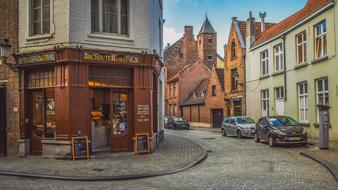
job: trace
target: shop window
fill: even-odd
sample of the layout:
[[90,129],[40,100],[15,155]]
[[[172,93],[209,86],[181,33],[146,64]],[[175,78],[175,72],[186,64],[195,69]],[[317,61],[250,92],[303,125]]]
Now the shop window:
[[129,31],[129,0],[91,0],[91,17],[92,25],[91,23],[92,32],[97,32],[110,33],[122,35],[128,35]]
[[131,76],[132,71],[130,69],[120,68],[90,67],[89,70],[89,80],[88,85],[91,87],[110,87],[127,88],[131,88],[132,85]]
[[27,88],[31,89],[34,88],[44,88],[53,87],[55,86],[55,82],[54,69],[52,68],[48,68],[50,69],[37,70],[31,71],[28,73]]
[[30,33],[32,36],[35,35],[47,34],[50,33],[50,9],[51,11],[50,4],[50,0],[31,0],[30,3],[30,19],[31,17],[30,24]]

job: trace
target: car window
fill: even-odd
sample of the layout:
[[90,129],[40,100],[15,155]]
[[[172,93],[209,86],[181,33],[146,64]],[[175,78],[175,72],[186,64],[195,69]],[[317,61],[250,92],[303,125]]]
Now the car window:
[[176,118],[175,116],[174,121],[179,122],[181,122],[185,120],[182,118]]
[[235,119],[233,118],[230,119],[230,124],[231,124],[235,125],[236,123]]
[[237,125],[238,124],[254,124],[255,123],[251,118],[247,117],[243,117],[239,118],[236,118]]
[[228,124],[229,122],[229,118],[225,118],[224,121],[224,123]]
[[263,119],[261,122],[262,125],[267,126],[269,125],[269,121],[268,123],[267,119]]
[[277,118],[270,118],[269,121],[272,126],[276,127],[291,126],[298,126],[298,121],[297,123],[294,119],[287,117],[279,117]]

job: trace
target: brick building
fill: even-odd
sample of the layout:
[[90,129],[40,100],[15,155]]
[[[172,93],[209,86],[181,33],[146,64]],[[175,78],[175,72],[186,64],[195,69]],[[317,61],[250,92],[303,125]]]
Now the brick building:
[[[225,82],[225,92],[226,116],[237,116],[246,115],[245,106],[245,69],[246,36],[246,21],[241,21],[234,17],[233,16],[227,45],[224,46],[225,64],[224,70]],[[258,36],[264,30],[269,28],[275,24],[269,23],[264,23],[264,28],[262,27],[261,22],[255,22],[255,35]],[[263,18],[264,19],[265,14],[260,14]]]
[[194,125],[207,127],[214,126],[219,127],[219,121],[223,119],[224,103],[224,92],[223,59],[217,55],[217,34],[213,28],[208,18],[206,18],[196,38],[193,33],[193,26],[185,26],[185,31],[183,37],[173,44],[167,46],[164,53],[165,57],[166,71],[167,76],[165,101],[166,103],[165,110],[166,116],[182,116]]
[[[3,61],[0,60],[1,64],[0,65],[0,156],[8,155],[9,156],[18,154],[18,146],[17,142],[19,138],[19,123],[18,100],[19,102],[18,93],[18,76],[16,72],[12,71],[8,65],[3,64]],[[8,39],[12,47],[9,52],[10,56],[18,47],[18,21],[18,0],[8,0],[4,1],[0,1],[0,40]],[[15,62],[13,57],[10,57],[7,61],[8,64],[12,64]]]

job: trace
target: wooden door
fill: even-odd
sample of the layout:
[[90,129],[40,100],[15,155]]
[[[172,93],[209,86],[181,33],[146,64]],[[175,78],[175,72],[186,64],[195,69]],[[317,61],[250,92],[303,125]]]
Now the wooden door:
[[131,104],[130,99],[131,101],[130,95],[128,91],[122,90],[112,90],[111,93],[111,115],[112,127],[110,137],[111,135],[111,148],[112,152],[133,152],[133,145],[131,119]]
[[7,141],[6,124],[6,88],[0,88],[0,156],[6,156],[7,151],[6,149],[7,145]]
[[44,132],[45,114],[44,116],[45,110],[45,98],[44,91],[42,90],[37,90],[39,91],[35,91],[31,92],[30,100],[31,104],[31,107],[30,105],[32,112],[31,117],[31,150],[33,154],[41,154],[42,152],[42,140]]
[[212,109],[213,128],[221,128],[221,127],[223,120],[223,109],[214,109],[213,111]]

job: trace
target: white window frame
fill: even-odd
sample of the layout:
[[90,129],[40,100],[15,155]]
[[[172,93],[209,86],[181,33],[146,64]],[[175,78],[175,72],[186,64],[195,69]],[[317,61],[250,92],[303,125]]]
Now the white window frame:
[[[320,78],[322,79],[317,79],[315,83],[316,83],[316,101],[317,105],[320,105],[319,101],[320,102],[319,98],[321,94],[323,97],[323,104],[320,104],[323,105],[329,106],[329,90],[328,78]],[[319,123],[319,111],[317,108],[317,120]],[[319,89],[319,84],[322,83],[322,88],[323,88],[320,92]],[[326,97],[327,99],[328,101],[326,101]],[[327,90],[326,87],[326,85],[327,86]],[[327,83],[327,85],[326,84],[324,83]]]
[[[128,16],[127,22],[126,24],[128,28],[127,29],[127,34],[122,34],[121,32],[122,28],[121,24],[121,19],[122,15],[121,10],[121,0],[117,0],[117,33],[111,32],[103,32],[103,24],[104,26],[103,19],[103,0],[97,0],[98,2],[98,12],[99,16],[98,20],[99,24],[99,31],[93,31],[92,24],[93,21],[91,17],[91,33],[95,33],[110,34],[120,36],[124,36],[129,37],[130,35],[131,27],[130,23],[131,21],[130,19],[131,15],[131,11],[130,0],[128,0],[127,5],[128,13],[127,17]],[[92,7],[91,10],[91,15],[92,13]],[[92,0],[91,1],[92,3]]]
[[[307,38],[306,31],[304,31],[296,35],[296,63],[299,64],[303,64],[307,62]],[[302,54],[302,58],[303,58],[300,62],[299,58],[300,60],[299,55],[300,53]],[[298,52],[300,47],[302,48],[302,52]],[[299,43],[298,39],[300,36],[301,40]]]
[[266,111],[268,117],[269,115],[269,91],[267,88],[266,90],[262,90],[261,93],[261,112],[263,117],[264,115],[264,111]]
[[[49,25],[49,32],[47,33],[43,33],[43,8],[41,8],[41,34],[34,34],[33,31],[34,31],[33,26],[34,28],[33,19],[32,6],[33,2],[32,1],[34,0],[28,0],[26,6],[27,4],[27,12],[28,14],[26,18],[27,18],[28,28],[26,35],[27,35],[26,38],[27,40],[31,40],[48,37],[51,37],[51,33],[52,35],[54,32],[54,7],[54,0],[50,0],[49,9],[50,7],[49,14],[50,12]],[[42,6],[42,1],[44,0],[41,0],[41,4]]]
[[284,71],[284,65],[283,48],[283,44],[281,43],[279,44],[275,46],[274,47],[274,53],[275,69],[274,67],[275,71],[275,72],[279,72]]
[[275,98],[276,100],[280,100],[284,99],[284,87],[276,87],[275,90]]
[[299,121],[302,123],[309,123],[309,113],[308,100],[309,102],[308,95],[308,86],[307,82],[302,82],[297,85],[298,87],[298,103],[299,117]]
[[[322,58],[326,56],[327,56],[327,25],[326,20],[324,20],[322,21],[316,25],[315,24],[314,31],[315,35],[314,39],[315,51],[315,58],[318,59]],[[321,38],[321,42],[320,44],[322,49],[320,50],[317,49],[317,39]],[[318,56],[318,51],[320,51],[319,55]],[[318,30],[318,26],[319,28],[319,33]]]
[[264,51],[260,53],[261,65],[261,76],[267,76],[269,73],[269,59],[268,50],[264,50]]

